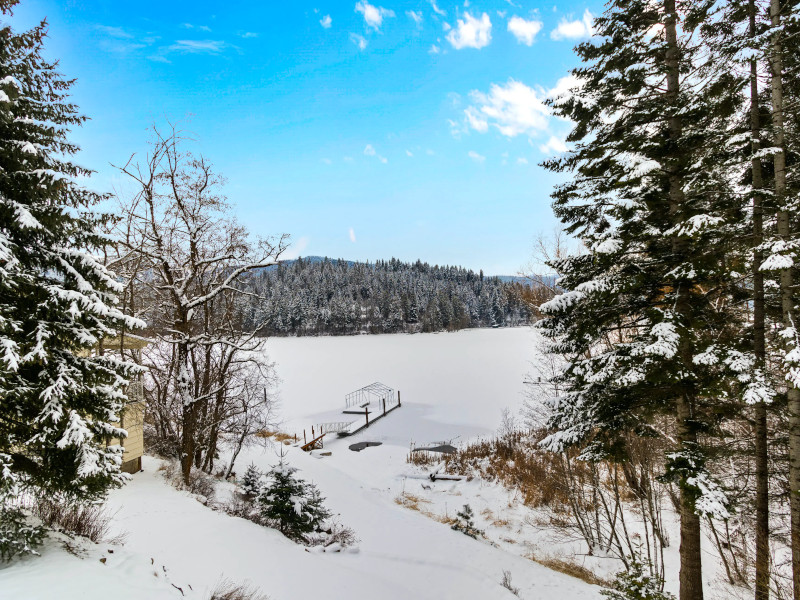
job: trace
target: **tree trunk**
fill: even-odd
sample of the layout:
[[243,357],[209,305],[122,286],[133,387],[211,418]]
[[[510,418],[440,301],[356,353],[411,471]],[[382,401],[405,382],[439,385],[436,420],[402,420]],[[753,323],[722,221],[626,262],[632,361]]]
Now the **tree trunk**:
[[[695,511],[694,502],[685,489],[686,482],[682,481],[680,487],[680,550],[679,600],[703,600],[700,518]],[[677,14],[675,0],[665,0],[665,30],[667,49],[665,54],[667,87],[666,93],[669,135],[675,142],[674,147],[678,148],[682,130],[682,119],[677,110],[680,87],[680,50],[677,38]],[[679,452],[696,447],[697,437],[692,424],[695,402],[693,386],[688,381],[685,390],[676,398],[677,426]],[[669,156],[666,170],[669,176],[669,191],[670,213],[677,214],[676,220],[680,220],[680,210],[685,200],[680,172],[676,162],[678,156]],[[675,304],[675,311],[681,320],[688,324],[691,313],[689,293],[691,282],[687,280],[679,280],[675,283],[677,296]],[[693,371],[691,343],[685,333],[681,338],[679,351],[687,372]],[[672,241],[673,251],[677,256],[684,256],[688,251],[686,238],[675,236]]]
[[[787,242],[791,240],[791,229],[790,216],[786,206],[787,181],[786,170],[783,92],[783,45],[781,37],[781,0],[771,0],[770,5],[771,26],[775,29],[771,38],[771,91],[775,154],[774,159],[775,183],[775,198],[778,211],[777,216],[777,230],[778,238]],[[793,588],[793,596],[795,600],[800,600],[800,389],[790,383],[788,391],[789,445],[790,522],[791,532]],[[797,323],[792,285],[794,277],[794,269],[790,267],[781,270],[780,280],[781,306],[785,327],[796,327]]]
[[[763,240],[763,175],[761,161],[756,155],[761,147],[761,138],[758,91],[757,61],[753,58],[750,63],[750,115],[753,158],[751,160],[753,196],[753,350],[758,370],[765,370],[765,312],[764,277],[760,267],[763,261],[763,253],[759,248]],[[769,511],[768,433],[766,404],[762,401],[757,403],[754,410],[754,430],[756,494],[755,503],[756,549],[755,572],[755,600],[768,600],[770,592]],[[749,0],[749,35],[752,39],[756,34],[756,13],[755,0]]]
[[195,405],[193,401],[189,371],[189,353],[188,342],[180,341],[177,348],[178,359],[177,386],[182,408],[181,468],[184,483],[189,485],[191,478],[191,471],[196,447],[195,434]]

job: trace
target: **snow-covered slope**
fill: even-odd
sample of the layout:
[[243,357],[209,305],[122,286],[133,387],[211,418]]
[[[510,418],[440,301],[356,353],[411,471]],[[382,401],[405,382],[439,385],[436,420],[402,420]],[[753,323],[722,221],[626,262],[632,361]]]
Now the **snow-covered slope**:
[[[523,379],[533,347],[533,334],[529,329],[468,331],[455,334],[378,336],[270,340],[270,351],[281,377],[285,430],[293,433],[341,409],[344,393],[378,379],[403,392],[403,407],[355,436],[326,443],[327,458],[290,448],[286,459],[320,487],[328,506],[361,538],[357,552],[331,553],[309,552],[272,530],[208,509],[189,494],[172,489],[158,472],[159,460],[145,457],[144,468],[126,488],[113,492],[109,500],[115,531],[128,533],[124,547],[91,546],[83,559],[72,557],[51,542],[41,559],[29,559],[0,571],[0,598],[75,600],[153,598],[206,598],[220,578],[252,582],[275,600],[317,596],[354,599],[508,599],[514,596],[500,585],[504,570],[510,572],[522,598],[571,600],[599,598],[598,588],[545,568],[505,548],[465,536],[395,500],[429,485],[453,500],[451,514],[460,508],[460,493],[475,499],[482,494],[481,483],[425,482],[422,472],[406,463],[409,440],[424,442],[456,438],[460,440],[496,429],[503,407],[518,408],[523,400]],[[275,448],[254,448],[242,454],[237,465],[240,472],[252,461],[264,470],[277,461]],[[509,499],[486,488],[485,502],[502,512]],[[353,453],[347,447],[355,441],[381,441],[384,445]]]

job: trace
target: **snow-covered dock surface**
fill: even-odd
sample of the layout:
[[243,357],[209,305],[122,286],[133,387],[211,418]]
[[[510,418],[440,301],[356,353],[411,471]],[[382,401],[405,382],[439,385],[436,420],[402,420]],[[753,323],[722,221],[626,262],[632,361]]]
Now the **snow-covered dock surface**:
[[[111,494],[108,507],[114,514],[114,531],[128,533],[124,547],[91,546],[83,559],[70,556],[55,543],[48,544],[41,559],[31,558],[0,571],[0,598],[34,600],[206,598],[220,578],[253,582],[274,600],[308,597],[366,599],[509,599],[514,596],[500,585],[504,570],[510,572],[522,598],[571,600],[599,598],[599,588],[548,569],[522,556],[527,552],[537,553],[535,528],[524,523],[524,511],[514,505],[512,492],[478,482],[429,482],[424,471],[406,463],[410,440],[422,443],[458,438],[459,442],[497,428],[503,407],[517,408],[522,404],[523,377],[533,349],[533,333],[528,329],[471,331],[454,334],[270,340],[271,356],[278,361],[287,431],[321,420],[331,388],[352,389],[362,381],[386,380],[402,391],[402,409],[354,436],[325,443],[328,458],[291,447],[287,457],[304,478],[315,481],[327,499],[326,505],[361,538],[356,552],[326,553],[305,550],[274,531],[206,508],[190,495],[167,486],[157,469],[160,461],[145,457],[144,468],[128,486]],[[474,540],[411,508],[412,496],[421,497],[420,507],[434,514],[453,514],[468,500],[475,510],[477,527],[493,528],[495,543]],[[251,461],[264,470],[276,462],[275,449],[251,449],[238,459],[241,472]],[[362,439],[384,443],[363,452],[350,452],[347,446]],[[492,518],[508,520],[508,524],[491,525]],[[230,492],[223,486],[219,500]]]

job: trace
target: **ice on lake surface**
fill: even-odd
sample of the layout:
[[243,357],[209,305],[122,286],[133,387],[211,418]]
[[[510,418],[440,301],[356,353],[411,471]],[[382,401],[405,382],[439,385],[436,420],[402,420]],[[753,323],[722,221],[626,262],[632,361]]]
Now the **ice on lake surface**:
[[271,338],[267,341],[266,351],[275,363],[280,380],[282,430],[301,435],[304,428],[310,433],[310,427],[320,423],[353,420],[360,417],[342,414],[345,394],[374,382],[381,382],[401,392],[402,407],[349,440],[369,439],[407,446],[412,441],[422,443],[463,439],[493,432],[500,426],[503,408],[508,408],[515,413],[523,406],[525,387],[524,381],[539,336],[529,327],[503,329],[479,329],[449,333],[408,335],[404,334],[330,337]]

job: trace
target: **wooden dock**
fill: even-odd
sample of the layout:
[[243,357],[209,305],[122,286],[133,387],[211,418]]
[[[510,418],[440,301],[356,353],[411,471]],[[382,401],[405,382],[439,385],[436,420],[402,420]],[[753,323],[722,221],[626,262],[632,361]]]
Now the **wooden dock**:
[[352,422],[348,428],[338,432],[338,437],[344,437],[352,435],[368,427],[391,412],[399,408],[402,405],[398,402],[389,408],[383,407],[383,411],[378,413],[373,416],[370,416],[370,412],[367,407],[362,411],[358,413],[347,413],[350,414],[359,414],[365,416],[364,421],[358,420]]

